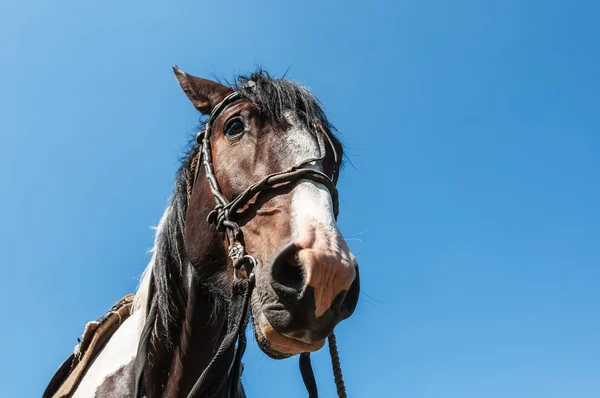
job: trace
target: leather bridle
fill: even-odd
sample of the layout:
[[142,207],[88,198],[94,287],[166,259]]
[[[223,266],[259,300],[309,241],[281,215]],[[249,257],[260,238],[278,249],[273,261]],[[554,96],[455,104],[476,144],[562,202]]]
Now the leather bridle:
[[[337,219],[339,209],[338,198],[338,192],[334,181],[336,174],[335,172],[333,179],[320,171],[305,166],[309,163],[323,160],[324,154],[319,158],[310,158],[287,170],[271,174],[250,186],[232,200],[228,200],[223,194],[215,175],[213,166],[210,140],[212,132],[212,125],[217,117],[226,107],[242,98],[240,92],[234,91],[214,107],[205,125],[205,130],[197,135],[196,140],[201,146],[201,154],[197,159],[192,187],[194,186],[199,174],[200,164],[204,166],[205,174],[216,203],[215,208],[209,214],[207,221],[212,224],[221,232],[226,232],[229,246],[228,251],[237,275],[237,271],[243,266],[251,266],[257,262],[254,258],[246,253],[242,243],[240,227],[235,220],[238,214],[238,210],[242,208],[257,194],[268,190],[285,183],[296,183],[302,179],[309,180],[322,184],[329,190],[332,199],[334,215]],[[332,144],[336,162],[337,164],[337,154]],[[251,270],[246,274],[251,275]]]
[[[219,231],[226,234],[228,242],[228,254],[234,269],[234,279],[232,287],[232,296],[227,325],[227,333],[215,355],[189,393],[187,398],[214,397],[222,391],[223,384],[227,379],[222,376],[229,372],[229,385],[228,398],[237,397],[238,380],[241,374],[241,360],[246,347],[245,329],[248,321],[249,303],[255,283],[254,268],[258,261],[244,249],[242,232],[236,221],[240,211],[255,195],[285,184],[296,184],[302,180],[310,180],[325,186],[330,193],[333,205],[333,210],[336,220],[339,210],[337,184],[337,169],[339,165],[339,158],[329,135],[324,133],[333,151],[335,163],[332,179],[322,172],[309,167],[309,163],[321,161],[325,158],[325,152],[318,158],[310,158],[287,170],[268,175],[250,186],[234,198],[230,200],[225,197],[216,178],[213,166],[210,140],[213,123],[226,107],[244,98],[241,93],[235,90],[214,107],[205,124],[205,129],[196,136],[196,140],[200,146],[196,159],[192,160],[193,178],[188,186],[188,206],[193,188],[197,182],[201,165],[204,167],[205,175],[217,206],[208,214],[207,221]],[[135,398],[143,398],[143,371],[146,361],[148,344],[156,317],[156,303],[151,299],[153,279],[151,275],[147,320],[143,330],[136,360],[136,379]],[[316,384],[310,361],[309,353],[301,353],[300,358],[300,370],[310,398],[318,397]],[[329,343],[336,384],[339,397],[346,397],[334,334],[329,335]],[[244,86],[251,89],[255,83],[249,80]]]

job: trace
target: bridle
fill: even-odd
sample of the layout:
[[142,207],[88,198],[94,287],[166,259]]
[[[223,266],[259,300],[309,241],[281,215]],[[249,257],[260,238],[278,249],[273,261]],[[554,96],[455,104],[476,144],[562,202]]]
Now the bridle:
[[[247,254],[241,241],[241,231],[235,220],[238,210],[242,208],[257,194],[271,189],[280,184],[297,182],[301,179],[308,179],[324,185],[330,192],[333,204],[334,215],[337,219],[338,211],[338,193],[335,183],[336,173],[332,179],[322,172],[304,166],[309,163],[322,160],[324,157],[308,159],[285,171],[271,174],[250,186],[231,201],[224,196],[214,173],[210,140],[212,131],[212,124],[216,118],[226,107],[242,98],[240,92],[234,91],[218,104],[212,111],[205,125],[205,130],[197,135],[196,139],[201,145],[201,155],[197,159],[192,187],[195,185],[199,174],[200,164],[204,166],[206,177],[216,203],[214,210],[210,212],[207,221],[215,226],[218,231],[227,233],[229,248],[229,255],[232,261],[236,274],[245,263],[256,264],[255,258]],[[336,163],[338,159],[335,150],[332,144]]]
[[[246,348],[245,329],[248,321],[249,303],[255,283],[254,269],[258,261],[245,250],[241,229],[236,221],[238,211],[248,204],[251,199],[259,193],[267,191],[284,184],[294,184],[301,180],[311,180],[325,186],[329,191],[332,199],[334,215],[337,220],[339,208],[338,193],[336,186],[339,161],[337,153],[329,135],[325,133],[333,152],[336,166],[332,178],[320,171],[307,167],[309,163],[324,160],[324,153],[318,158],[310,158],[287,170],[268,175],[250,186],[232,200],[227,199],[222,192],[214,172],[210,140],[214,121],[227,106],[243,98],[240,92],[234,91],[214,107],[205,124],[205,129],[196,136],[196,140],[200,145],[196,158],[192,160],[192,170],[193,178],[188,186],[188,206],[199,174],[199,168],[203,165],[207,181],[217,205],[208,215],[207,222],[215,226],[218,231],[226,234],[228,242],[228,254],[234,269],[231,304],[229,309],[226,335],[212,360],[195,383],[187,398],[214,397],[221,392],[225,381],[223,375],[229,373],[229,387],[228,398],[237,397],[238,382],[241,372],[241,360]],[[143,329],[136,359],[135,398],[143,398],[143,369],[146,362],[147,350],[157,311],[156,302],[152,300],[153,278],[151,274],[147,319]],[[318,397],[317,388],[309,353],[301,353],[299,363],[302,376],[310,398]],[[329,346],[338,394],[340,398],[346,396],[337,350],[335,336],[333,332],[329,337]],[[247,81],[244,86],[251,89],[256,83],[252,81]]]

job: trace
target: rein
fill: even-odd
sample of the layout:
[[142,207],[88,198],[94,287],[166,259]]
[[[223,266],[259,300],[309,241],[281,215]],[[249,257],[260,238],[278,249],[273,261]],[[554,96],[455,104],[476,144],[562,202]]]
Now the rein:
[[[249,316],[249,301],[255,285],[254,268],[257,264],[257,260],[246,252],[243,242],[242,232],[235,220],[239,211],[258,193],[269,190],[280,184],[293,184],[302,179],[309,180],[322,184],[329,190],[332,199],[334,215],[337,220],[339,208],[337,185],[337,172],[331,180],[325,173],[307,167],[306,164],[324,159],[324,154],[319,158],[311,158],[287,170],[269,175],[249,187],[231,201],[223,195],[214,172],[210,142],[212,123],[227,105],[242,99],[242,95],[236,91],[229,95],[214,107],[205,125],[205,129],[196,136],[196,140],[201,146],[191,166],[193,177],[192,183],[188,184],[187,191],[189,204],[193,187],[196,183],[201,165],[203,165],[208,183],[217,204],[207,217],[207,222],[215,226],[217,231],[226,233],[228,241],[228,254],[234,268],[234,278],[232,288],[231,303],[229,308],[226,334],[216,353],[188,394],[187,398],[216,397],[223,391],[223,382],[228,381],[229,389],[226,396],[230,398],[236,398],[238,390],[238,381],[241,375],[241,361],[245,351],[247,342],[245,332]],[[135,398],[144,398],[143,372],[147,361],[148,347],[157,315],[157,302],[152,298],[154,278],[151,274],[147,306],[148,310],[146,321],[142,332],[135,363]],[[317,398],[318,394],[316,382],[310,360],[310,353],[301,353],[299,361],[299,365],[302,377],[310,398]],[[339,398],[346,397],[335,336],[332,332],[328,338],[330,352],[337,391]],[[329,136],[325,134],[333,150],[336,164],[338,163],[338,156]],[[249,80],[247,87],[253,87],[255,83]],[[229,378],[222,377],[229,372]]]

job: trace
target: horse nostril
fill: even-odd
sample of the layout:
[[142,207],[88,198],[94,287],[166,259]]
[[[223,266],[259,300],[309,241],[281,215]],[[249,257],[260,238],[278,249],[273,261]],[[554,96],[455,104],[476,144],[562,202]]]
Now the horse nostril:
[[356,265],[356,275],[354,280],[348,291],[345,295],[341,306],[342,310],[342,319],[346,319],[350,317],[354,312],[357,305],[360,292],[360,284],[359,269]]
[[282,296],[291,295],[297,298],[305,285],[305,277],[302,265],[298,255],[298,249],[293,243],[281,251],[273,262],[271,273],[272,279],[271,284],[275,291]]

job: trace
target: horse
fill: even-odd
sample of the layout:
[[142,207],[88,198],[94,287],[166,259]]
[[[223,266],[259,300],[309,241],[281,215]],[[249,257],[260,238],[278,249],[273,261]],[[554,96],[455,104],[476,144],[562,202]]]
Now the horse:
[[[343,148],[318,99],[305,87],[284,77],[276,78],[261,69],[225,84],[193,76],[173,65],[176,81],[201,116],[200,133],[190,145],[176,174],[173,193],[156,229],[151,260],[143,273],[135,295],[115,305],[107,315],[85,329],[94,338],[85,335],[74,353],[61,367],[44,393],[44,397],[68,396],[74,398],[105,397],[246,397],[240,378],[244,368],[241,360],[246,345],[245,328],[250,316],[258,346],[269,358],[278,359],[299,355],[302,374],[310,396],[316,396],[316,386],[310,365],[309,353],[320,350],[328,338],[340,396],[345,396],[333,330],[338,324],[352,315],[356,307],[360,289],[358,264],[337,226],[338,198],[336,183],[342,164]],[[67,377],[74,373],[78,375],[62,396],[59,390]],[[87,354],[84,368],[74,370]],[[111,331],[100,337],[98,330],[103,328]]]

